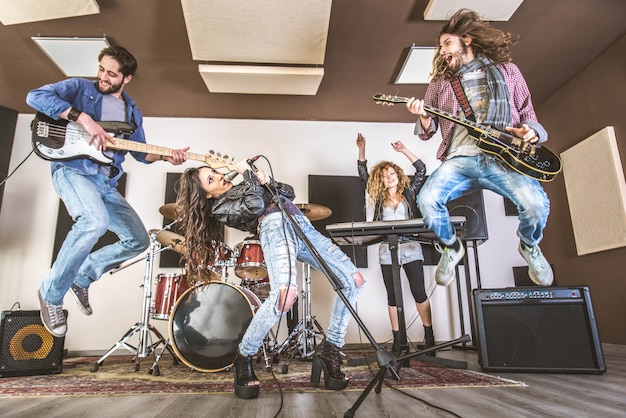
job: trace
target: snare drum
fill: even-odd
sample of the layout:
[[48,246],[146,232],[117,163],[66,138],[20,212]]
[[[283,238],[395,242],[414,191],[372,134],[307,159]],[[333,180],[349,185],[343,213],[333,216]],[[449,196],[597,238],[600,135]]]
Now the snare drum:
[[186,291],[181,297],[172,311],[169,324],[169,334],[172,346],[178,358],[186,365],[198,371],[205,372],[217,372],[230,368],[233,364],[237,354],[239,344],[254,314],[261,305],[259,299],[249,290],[223,282],[213,282],[194,287]]
[[271,289],[269,279],[267,276],[266,278],[254,280],[243,279],[240,284],[240,286],[251,291],[262,301],[265,301],[268,297]]
[[189,289],[186,279],[186,275],[180,274],[166,273],[157,275],[157,283],[155,291],[155,295],[152,306],[152,318],[165,320],[169,319],[171,312],[177,301],[184,292]]
[[235,249],[235,253],[237,260],[235,268],[235,274],[242,279],[260,279],[268,277],[267,270],[260,242],[257,240],[246,240],[236,245]]
[[219,243],[215,251],[214,260],[214,264],[207,267],[210,273],[210,281],[218,281],[226,277],[226,268],[232,265],[232,251],[230,247],[223,243]]

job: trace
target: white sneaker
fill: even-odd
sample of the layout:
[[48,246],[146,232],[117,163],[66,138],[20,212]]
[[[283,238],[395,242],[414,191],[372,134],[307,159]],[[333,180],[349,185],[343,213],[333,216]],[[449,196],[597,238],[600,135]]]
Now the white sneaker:
[[539,248],[538,246],[526,246],[520,242],[518,249],[519,253],[521,254],[528,264],[528,270],[529,276],[534,283],[541,286],[550,286],[553,282],[553,272],[551,267]]
[[437,266],[435,277],[436,283],[443,286],[447,286],[453,282],[455,278],[455,267],[463,257],[465,253],[463,245],[457,237],[457,241],[459,246],[459,251],[449,247],[442,247],[439,243],[435,243],[436,250],[441,253],[441,256]]

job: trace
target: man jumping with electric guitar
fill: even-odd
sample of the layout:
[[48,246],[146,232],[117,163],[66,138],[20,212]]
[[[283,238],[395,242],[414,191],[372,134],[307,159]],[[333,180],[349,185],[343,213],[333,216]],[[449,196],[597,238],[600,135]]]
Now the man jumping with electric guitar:
[[[51,168],[53,185],[75,223],[66,237],[49,273],[43,280],[38,291],[42,322],[54,336],[61,337],[67,333],[67,322],[62,307],[65,294],[70,290],[83,313],[89,316],[92,312],[88,297],[88,287],[107,271],[140,254],[149,247],[149,236],[138,215],[116,188],[119,179],[123,173],[122,163],[129,148],[115,148],[115,140],[98,121],[112,121],[121,128],[114,134],[126,134],[127,141],[141,145],[145,144],[142,113],[134,101],[123,89],[131,81],[137,67],[136,59],[124,47],[112,46],[101,50],[96,82],[80,78],[72,78],[43,86],[28,93],[26,101],[30,106],[61,124],[34,124],[33,130],[40,129],[36,136],[56,139],[46,148],[52,153],[47,157],[38,152],[43,157],[52,160]],[[162,154],[141,152],[144,148],[130,148],[131,154],[136,160],[146,163],[163,160],[179,166],[187,159],[186,149],[168,150]],[[80,129],[86,135],[87,143],[101,158],[90,155],[59,153],[62,157],[55,159],[53,152],[76,143],[75,129]],[[92,252],[93,248],[99,239],[108,229],[118,235],[119,241]],[[77,128],[65,131],[66,121],[74,122]]]
[[[439,128],[443,139],[436,156],[443,162],[429,177],[417,198],[420,211],[426,224],[439,238],[441,245],[437,248],[441,256],[436,272],[436,283],[446,286],[454,281],[456,264],[462,259],[465,251],[450,222],[446,203],[476,189],[488,189],[511,200],[518,210],[520,223],[517,233],[520,239],[519,251],[529,265],[529,277],[537,284],[547,286],[553,282],[553,271],[538,246],[548,217],[550,204],[546,194],[538,180],[549,181],[560,171],[560,162],[557,157],[539,165],[539,169],[532,164],[536,149],[547,140],[548,134],[537,120],[528,87],[518,67],[511,62],[510,48],[515,42],[511,35],[494,28],[473,11],[464,9],[457,11],[443,26],[440,32],[438,50],[433,62],[432,79],[428,86],[424,100],[410,98],[406,104],[408,111],[419,116],[414,132],[423,140],[429,140]],[[435,108],[453,115],[491,127],[514,136],[524,157],[505,165],[506,160],[482,147],[475,131],[433,112]]]

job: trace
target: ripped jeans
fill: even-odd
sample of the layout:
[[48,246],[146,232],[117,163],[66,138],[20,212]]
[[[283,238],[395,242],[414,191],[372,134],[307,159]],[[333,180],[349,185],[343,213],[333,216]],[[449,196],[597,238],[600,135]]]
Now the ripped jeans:
[[[321,271],[319,265],[304,242],[298,238],[288,219],[284,219],[281,211],[267,215],[261,220],[259,228],[261,244],[267,266],[271,292],[254,316],[239,345],[240,353],[247,356],[255,355],[262,344],[263,340],[270,330],[283,314],[278,308],[280,293],[280,289],[297,288],[297,271],[296,260],[304,262]],[[328,238],[315,229],[304,215],[294,215],[293,218],[320,255],[344,286],[341,291],[353,306],[363,286],[356,287],[354,276],[357,272],[357,268],[343,251]],[[337,294],[333,305],[328,329],[326,333],[326,340],[340,348],[345,344],[344,338],[351,313]]]
[[446,204],[470,191],[478,189],[487,189],[511,200],[517,208],[519,223],[517,234],[520,239],[529,246],[537,245],[542,239],[550,209],[550,204],[547,195],[538,180],[519,173],[507,167],[498,158],[483,153],[475,156],[457,156],[444,161],[430,176],[418,194],[417,201],[419,209],[425,222],[444,244],[450,245],[454,243],[456,238],[450,219],[450,215]]

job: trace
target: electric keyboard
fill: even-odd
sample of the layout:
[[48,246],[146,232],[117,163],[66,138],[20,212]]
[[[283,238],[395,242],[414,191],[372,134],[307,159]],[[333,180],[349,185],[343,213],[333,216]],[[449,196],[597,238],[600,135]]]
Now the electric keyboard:
[[[338,223],[326,225],[326,229],[333,241],[339,245],[371,245],[382,241],[389,235],[405,235],[416,237],[418,241],[422,241],[427,243],[431,243],[439,239],[436,236],[425,224],[422,218],[413,218],[415,219],[388,221],[373,221],[369,222],[363,221]],[[462,237],[462,233],[466,219],[464,216],[451,216],[450,219],[457,235]]]

